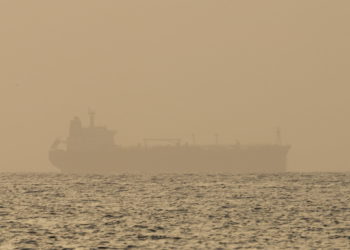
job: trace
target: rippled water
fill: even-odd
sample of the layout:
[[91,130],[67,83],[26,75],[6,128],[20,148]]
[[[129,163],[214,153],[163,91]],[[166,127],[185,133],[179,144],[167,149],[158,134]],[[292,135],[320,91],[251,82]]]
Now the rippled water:
[[350,249],[350,174],[314,174],[246,175],[158,175],[153,176],[141,175],[88,176],[41,174],[0,174],[0,249],[60,249],[64,248],[77,249],[124,249],[129,248],[152,249],[217,249],[250,248],[273,249],[301,248]]

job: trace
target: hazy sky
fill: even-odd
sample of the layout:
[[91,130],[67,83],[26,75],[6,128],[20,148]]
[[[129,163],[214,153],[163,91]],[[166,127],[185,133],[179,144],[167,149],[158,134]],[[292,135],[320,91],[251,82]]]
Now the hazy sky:
[[145,137],[179,137],[190,140],[192,133],[196,133],[199,143],[213,143],[215,133],[220,134],[221,143],[235,142],[237,138],[242,143],[274,143],[274,129],[281,126],[284,141],[293,145],[289,155],[289,171],[342,171],[350,169],[349,151],[350,147],[349,87],[350,33],[350,1],[346,0],[272,0],[259,1],[207,0],[116,0],[90,1],[86,0],[34,1],[0,0],[0,77],[1,145],[0,171],[54,171],[47,158],[48,149],[55,137],[66,137],[69,120],[77,114],[86,122],[88,107],[97,111],[97,122],[118,130],[116,142],[120,144],[136,144]]

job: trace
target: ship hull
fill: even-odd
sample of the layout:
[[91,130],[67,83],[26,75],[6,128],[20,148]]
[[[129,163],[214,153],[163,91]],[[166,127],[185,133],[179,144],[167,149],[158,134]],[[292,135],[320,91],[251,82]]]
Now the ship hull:
[[180,147],[136,148],[131,149],[123,148],[115,148],[107,150],[95,151],[70,151],[54,149],[49,152],[49,158],[52,164],[64,173],[91,174],[135,173],[210,173],[214,172],[231,173],[264,173],[285,172],[287,169],[287,154],[289,150],[290,146],[270,145],[271,146],[231,147],[222,148],[218,147]]

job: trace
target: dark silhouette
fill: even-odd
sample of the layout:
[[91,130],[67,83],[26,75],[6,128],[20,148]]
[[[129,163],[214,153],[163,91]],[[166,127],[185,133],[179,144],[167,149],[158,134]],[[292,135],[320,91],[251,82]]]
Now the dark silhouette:
[[[88,127],[83,127],[81,120],[77,116],[70,122],[69,135],[66,142],[57,139],[51,147],[49,154],[50,159],[53,165],[65,172],[72,173],[102,173],[125,172],[281,172],[286,171],[287,156],[290,146],[281,144],[280,131],[277,129],[277,137],[276,144],[254,145],[242,145],[239,143],[232,145],[219,145],[218,134],[215,134],[215,145],[197,145],[193,135],[193,145],[186,143],[182,144],[180,139],[176,138],[152,138],[144,139],[144,146],[139,145],[132,147],[125,147],[119,146],[114,143],[114,136],[115,132],[104,127],[95,125],[94,113],[89,111],[90,122]],[[58,148],[65,143],[66,145],[65,149]],[[155,142],[161,142],[162,144],[152,144]]]

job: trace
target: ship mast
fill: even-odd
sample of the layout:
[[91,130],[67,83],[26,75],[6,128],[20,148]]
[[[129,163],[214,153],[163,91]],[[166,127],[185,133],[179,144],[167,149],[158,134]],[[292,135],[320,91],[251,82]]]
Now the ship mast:
[[278,145],[282,145],[281,132],[279,126],[276,130],[276,144]]
[[196,136],[193,132],[192,134],[192,141],[193,145],[196,145]]
[[218,133],[216,133],[214,134],[215,138],[215,145],[217,146],[219,143],[219,137]]
[[90,110],[89,110],[88,114],[89,112],[90,125],[89,123],[90,127],[94,127],[95,125],[95,112],[94,112]]

